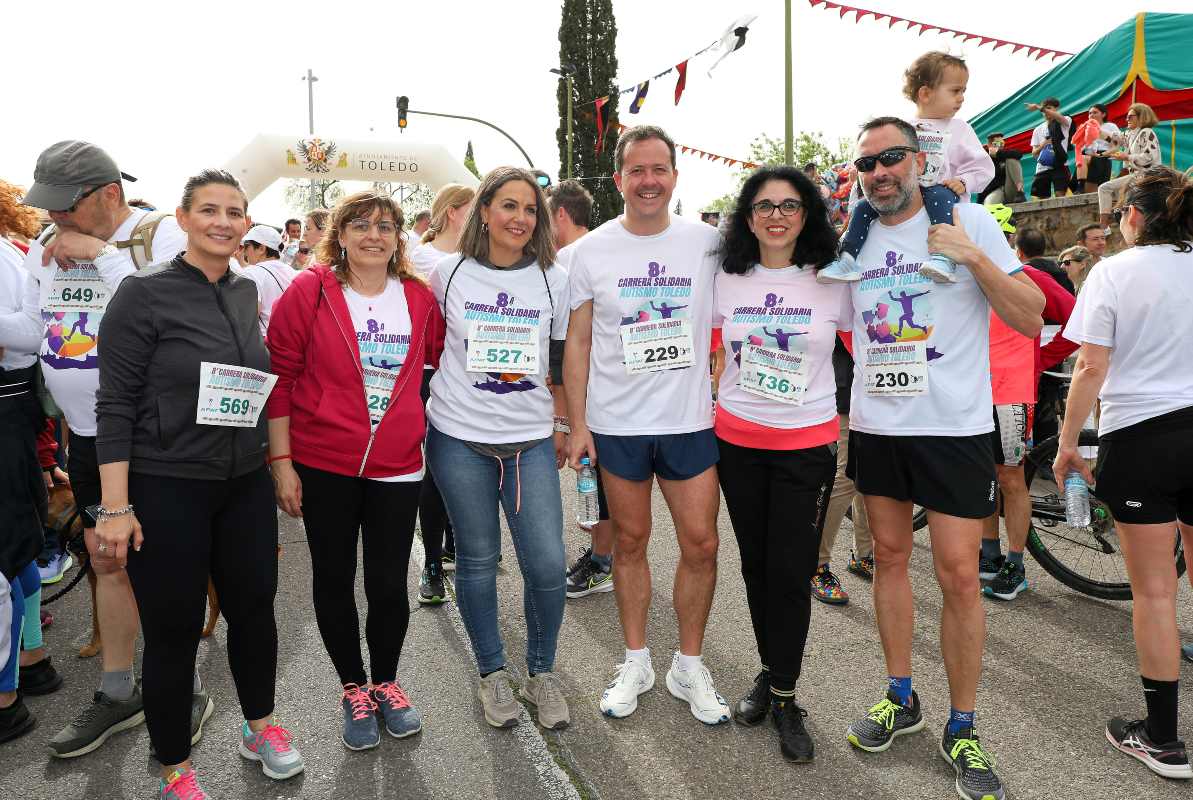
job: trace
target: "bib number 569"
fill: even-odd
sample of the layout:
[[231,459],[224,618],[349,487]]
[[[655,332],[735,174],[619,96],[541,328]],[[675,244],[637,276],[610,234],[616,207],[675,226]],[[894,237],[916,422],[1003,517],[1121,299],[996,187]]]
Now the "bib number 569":
[[227,414],[247,414],[250,409],[250,403],[248,399],[222,397],[220,400],[220,412]]

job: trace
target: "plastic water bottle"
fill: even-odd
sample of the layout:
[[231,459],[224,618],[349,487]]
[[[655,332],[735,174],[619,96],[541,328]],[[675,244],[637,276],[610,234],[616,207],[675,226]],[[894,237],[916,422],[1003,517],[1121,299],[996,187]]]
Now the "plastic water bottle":
[[588,458],[584,456],[581,460],[581,467],[577,474],[578,511],[577,516],[577,522],[583,526],[595,526],[599,521],[599,506],[597,490],[597,475]]
[[1079,472],[1073,470],[1068,473],[1065,480],[1066,523],[1072,527],[1090,527],[1091,521],[1088,486]]

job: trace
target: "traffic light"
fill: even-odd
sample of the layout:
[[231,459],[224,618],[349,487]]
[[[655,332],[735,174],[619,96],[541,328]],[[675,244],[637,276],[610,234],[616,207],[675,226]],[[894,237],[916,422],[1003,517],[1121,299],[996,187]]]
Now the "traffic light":
[[409,101],[408,96],[400,96],[397,98],[398,120],[398,125],[399,129],[404,131],[407,125],[407,116]]

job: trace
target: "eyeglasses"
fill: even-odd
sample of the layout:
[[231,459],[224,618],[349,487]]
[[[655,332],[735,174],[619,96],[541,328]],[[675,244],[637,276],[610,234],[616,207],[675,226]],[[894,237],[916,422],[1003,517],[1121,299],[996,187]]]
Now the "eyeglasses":
[[386,220],[382,220],[374,223],[367,219],[363,218],[358,218],[349,221],[347,227],[356,233],[363,235],[368,233],[371,228],[375,225],[380,235],[384,237],[393,237],[397,235],[398,229],[397,225],[393,222]]
[[1067,266],[1074,263],[1078,263],[1079,264],[1084,263],[1085,259],[1077,258],[1070,258],[1068,259],[1063,259],[1058,263],[1062,266]]
[[802,201],[795,199],[786,199],[777,204],[774,203],[769,200],[763,200],[756,203],[751,206],[754,214],[759,217],[765,218],[769,218],[773,216],[776,209],[785,217],[795,216],[803,207]]
[[1117,225],[1121,223],[1122,219],[1130,205],[1129,204],[1118,207],[1112,210],[1112,214],[1115,224]]
[[101,184],[81,193],[73,204],[62,212],[67,214],[74,213],[82,202],[84,200],[101,189],[108,184]]
[[886,149],[876,155],[860,157],[853,162],[858,171],[864,173],[872,172],[879,163],[885,167],[891,167],[903,161],[909,153],[918,152],[918,148],[907,146],[897,146]]
[[1139,116],[1138,112],[1133,111],[1129,111],[1126,115],[1126,117],[1130,118],[1131,117],[1135,117]]

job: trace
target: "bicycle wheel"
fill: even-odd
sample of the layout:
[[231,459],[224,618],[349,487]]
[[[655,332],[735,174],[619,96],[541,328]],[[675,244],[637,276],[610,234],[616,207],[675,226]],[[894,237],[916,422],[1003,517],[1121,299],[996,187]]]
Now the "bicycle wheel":
[[[1025,477],[1031,496],[1032,526],[1027,543],[1028,549],[1043,569],[1066,586],[1089,596],[1113,600],[1128,600],[1133,597],[1114,522],[1108,508],[1097,496],[1095,489],[1090,492],[1091,526],[1087,529],[1070,527],[1066,522],[1064,499],[1053,474],[1053,463],[1058,447],[1058,437],[1053,436],[1033,447],[1025,457]],[[1097,432],[1086,430],[1079,435],[1080,447],[1097,447]],[[1175,549],[1176,568],[1180,576],[1185,568],[1181,538],[1177,533]]]

